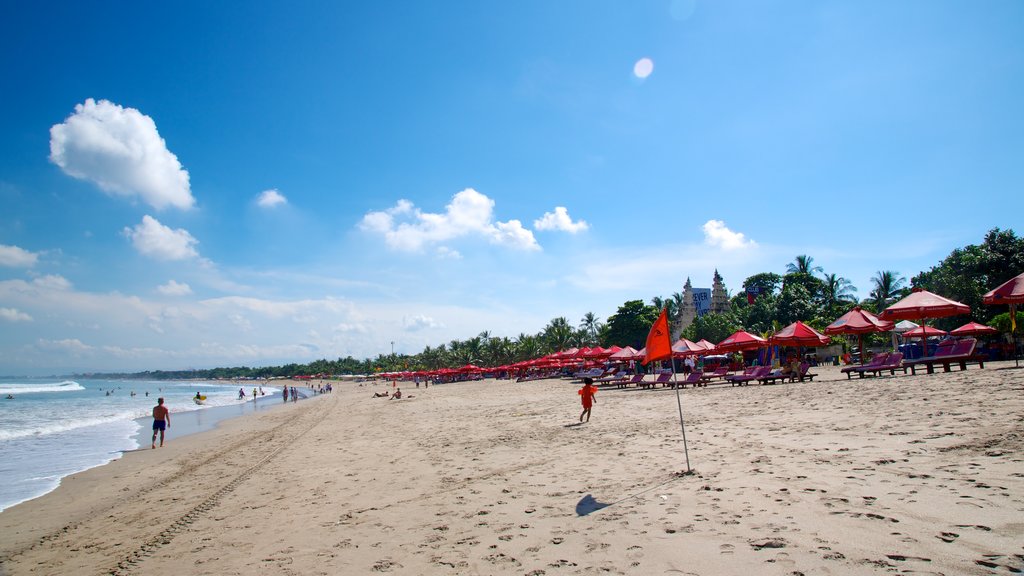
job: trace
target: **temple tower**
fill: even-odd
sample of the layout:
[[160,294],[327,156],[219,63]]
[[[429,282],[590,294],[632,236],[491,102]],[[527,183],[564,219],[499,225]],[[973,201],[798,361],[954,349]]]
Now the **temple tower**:
[[679,338],[682,330],[689,326],[697,318],[697,312],[694,300],[691,282],[688,276],[683,288],[683,304],[677,313],[677,317],[673,323],[672,336],[673,341]]
[[711,312],[718,313],[729,312],[730,306],[728,295],[722,278],[716,268],[714,275],[711,299]]

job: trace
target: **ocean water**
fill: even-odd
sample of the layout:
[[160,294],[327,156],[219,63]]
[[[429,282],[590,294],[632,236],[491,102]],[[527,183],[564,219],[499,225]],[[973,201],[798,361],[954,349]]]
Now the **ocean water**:
[[[233,405],[243,407],[247,403],[254,406],[253,383],[158,381],[31,379],[0,379],[0,511],[53,490],[64,477],[115,460],[125,451],[139,448],[138,438],[146,438],[138,418],[148,427],[158,397],[163,397],[171,413],[172,433],[178,432],[174,415],[186,416]],[[258,396],[261,403],[276,395],[280,402],[279,388],[263,386],[264,396]],[[196,405],[192,399],[197,392],[207,397],[203,406]],[[239,387],[245,388],[246,398],[239,399]]]

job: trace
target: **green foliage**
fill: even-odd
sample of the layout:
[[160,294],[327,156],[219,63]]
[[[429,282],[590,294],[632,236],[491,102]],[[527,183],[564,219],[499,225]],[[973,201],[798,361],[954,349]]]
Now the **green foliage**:
[[705,339],[710,342],[717,343],[723,340],[740,328],[731,314],[708,313],[701,317],[696,319],[692,324],[683,331],[683,337],[687,338],[695,342],[701,339]]
[[[913,277],[912,284],[968,305],[972,308],[971,319],[981,323],[992,312],[981,303],[983,294],[1024,271],[1024,238],[1018,238],[1012,230],[1002,231],[995,227],[987,233],[981,245],[971,245],[955,249],[938,265]],[[935,325],[943,329],[953,328],[965,322],[963,316],[936,321]]]
[[743,284],[744,292],[754,292],[760,294],[775,294],[778,290],[784,278],[781,275],[769,272],[765,272],[748,277]]
[[[1010,314],[1007,310],[1007,312],[993,316],[987,323],[987,325],[997,329],[1002,333],[1009,334],[1011,330]],[[1018,336],[1024,332],[1024,311],[1019,310],[1015,312]]]
[[647,336],[653,323],[657,320],[661,310],[653,306],[645,305],[642,300],[631,300],[620,306],[615,314],[609,317],[606,330],[602,335],[602,341],[610,344],[613,343],[622,346],[629,345],[639,349],[645,346]]

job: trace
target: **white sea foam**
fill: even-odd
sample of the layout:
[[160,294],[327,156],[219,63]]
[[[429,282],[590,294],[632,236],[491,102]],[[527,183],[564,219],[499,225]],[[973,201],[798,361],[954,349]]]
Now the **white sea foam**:
[[64,381],[59,383],[35,384],[24,384],[0,383],[0,394],[9,395],[36,393],[52,393],[82,391],[86,389],[78,383],[73,381]]

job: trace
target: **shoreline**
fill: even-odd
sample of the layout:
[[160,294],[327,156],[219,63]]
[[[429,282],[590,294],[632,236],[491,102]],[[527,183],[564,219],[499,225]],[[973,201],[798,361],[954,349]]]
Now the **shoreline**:
[[693,474],[680,477],[684,457],[673,390],[600,389],[591,422],[579,425],[578,385],[558,380],[523,383],[491,380],[418,389],[404,386],[404,400],[370,399],[375,386],[338,385],[331,394],[225,421],[215,429],[173,440],[161,450],[142,450],[72,477],[54,492],[0,513],[0,567],[6,574],[65,573],[171,574],[326,573],[511,574],[605,571],[620,574],[680,571],[703,574],[884,573],[909,570],[976,575],[1021,568],[1024,503],[1024,372],[997,362],[959,372],[847,380],[835,369],[819,366],[816,381],[769,386],[688,388],[681,391]]

